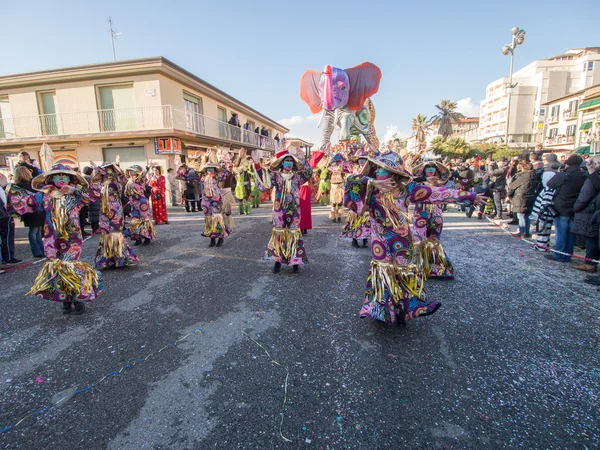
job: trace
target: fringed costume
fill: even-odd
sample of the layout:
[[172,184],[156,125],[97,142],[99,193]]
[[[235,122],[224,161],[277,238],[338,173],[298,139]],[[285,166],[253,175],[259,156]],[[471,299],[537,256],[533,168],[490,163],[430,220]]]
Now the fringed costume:
[[327,169],[329,173],[330,193],[330,207],[329,220],[340,223],[343,215],[344,189],[345,178],[346,174],[350,172],[350,167],[348,162],[342,153],[336,153],[331,156],[328,162]]
[[214,163],[208,162],[200,171],[202,196],[201,205],[205,220],[205,228],[202,235],[211,239],[210,246],[221,246],[224,240],[232,231],[225,223],[223,212],[223,200],[220,183],[231,173],[227,170]]
[[124,189],[124,194],[128,199],[131,210],[131,221],[124,235],[135,241],[137,245],[148,242],[155,239],[155,232],[154,225],[152,224],[150,207],[148,199],[145,197],[144,192],[146,185],[145,173],[141,166],[135,165],[125,169],[129,179]]
[[[363,239],[363,247],[368,247],[368,240],[371,235],[369,212],[365,211],[364,213],[360,214],[350,209],[340,236],[343,237],[352,239],[352,245],[357,248],[359,247],[358,240]],[[361,150],[350,158],[352,165],[352,174],[357,175],[361,173],[368,157],[367,153]],[[364,211],[364,206],[360,198],[356,198],[357,211]]]
[[[18,215],[44,210],[46,214],[43,236],[44,251],[48,259],[37,276],[33,285],[27,294],[35,295],[50,300],[63,303],[64,312],[71,312],[71,304],[75,304],[76,313],[83,312],[83,302],[90,302],[96,299],[103,287],[101,274],[88,263],[79,260],[83,242],[79,218],[80,209],[89,202],[87,181],[70,168],[58,163],[48,172],[38,176],[32,182],[32,187],[41,193],[25,195],[25,191],[15,186],[10,189],[7,196],[9,205]],[[63,186],[71,187],[73,192],[66,194],[59,192]],[[53,179],[57,176],[63,180],[57,182]]]
[[122,268],[138,261],[138,257],[129,246],[124,236],[124,221],[123,206],[121,200],[121,194],[127,182],[125,175],[118,166],[112,163],[104,163],[101,167],[96,167],[90,188],[90,196],[93,200],[100,198],[102,202],[99,227],[101,233],[100,242],[95,260],[96,268],[103,270],[111,268]]
[[[413,227],[415,244],[414,251],[415,263],[422,268],[425,278],[454,278],[454,268],[443,248],[441,237],[444,222],[442,205],[434,204],[426,204],[422,202],[416,202],[414,210],[414,223]],[[429,186],[438,186],[446,184],[450,177],[450,170],[441,163],[434,161],[428,161],[414,167],[413,176],[418,180]]]
[[[440,303],[428,300],[423,285],[422,269],[415,263],[408,205],[412,203],[435,204],[456,201],[474,202],[476,195],[471,193],[421,185],[411,182],[411,176],[404,170],[402,158],[397,153],[389,152],[370,159],[361,175],[352,175],[347,178],[345,194],[345,205],[359,215],[363,213],[359,208],[361,201],[370,216],[372,260],[363,306],[360,313],[360,317],[368,317],[388,323],[403,323],[419,316],[432,314],[439,308]],[[373,188],[374,176],[378,179],[393,176],[399,188],[394,192],[384,193]]]

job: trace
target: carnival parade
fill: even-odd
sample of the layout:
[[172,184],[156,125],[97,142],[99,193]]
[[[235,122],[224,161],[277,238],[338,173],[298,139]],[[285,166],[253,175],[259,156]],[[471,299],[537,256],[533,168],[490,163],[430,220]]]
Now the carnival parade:
[[[527,44],[537,52],[556,50],[556,42],[535,43],[521,27],[509,28],[511,42],[493,56],[477,50],[482,65],[448,71],[441,63],[455,50],[441,39],[435,43],[448,51],[427,64],[403,43],[398,57],[392,30],[407,39],[439,21],[458,16],[432,8],[426,21],[409,5],[388,4],[389,15],[353,1],[349,11],[334,5],[276,5],[287,13],[249,11],[245,22],[224,5],[185,4],[187,12],[151,3],[170,36],[155,29],[138,48],[158,33],[177,49],[196,32],[198,13],[230,20],[233,27],[224,35],[218,23],[205,23],[209,41],[193,40],[194,54],[122,59],[116,56],[151,17],[139,10],[139,25],[107,19],[114,60],[46,69],[21,63],[22,73],[0,74],[0,443],[2,449],[237,449],[304,448],[333,449],[600,448],[600,294],[600,77],[600,47],[579,47],[527,64],[516,57]],[[481,28],[477,49],[499,44],[491,31],[506,21],[490,20],[495,24]],[[302,31],[307,23],[319,23],[327,32]],[[523,23],[534,35],[549,36],[542,28]],[[15,12],[15,24],[38,14]],[[508,77],[494,65],[506,62],[511,57]],[[391,19],[391,12],[403,14],[403,27]],[[78,46],[73,31],[65,27],[74,49]],[[481,88],[492,72],[499,79]],[[256,24],[256,36],[241,32]],[[448,82],[456,71],[465,80]]]

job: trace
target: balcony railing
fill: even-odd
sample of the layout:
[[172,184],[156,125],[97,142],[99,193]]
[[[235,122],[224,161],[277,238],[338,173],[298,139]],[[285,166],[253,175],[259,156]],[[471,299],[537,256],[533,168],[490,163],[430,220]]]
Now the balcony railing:
[[219,120],[169,105],[163,106],[91,111],[83,112],[0,119],[0,142],[5,142],[50,136],[69,136],[141,131],[150,130],[177,130],[242,145],[276,152],[279,148],[279,142],[271,137],[258,134],[251,130],[246,130]]
[[573,144],[575,141],[575,136],[557,136],[550,138],[546,138],[544,142],[544,145],[552,145],[569,144]]

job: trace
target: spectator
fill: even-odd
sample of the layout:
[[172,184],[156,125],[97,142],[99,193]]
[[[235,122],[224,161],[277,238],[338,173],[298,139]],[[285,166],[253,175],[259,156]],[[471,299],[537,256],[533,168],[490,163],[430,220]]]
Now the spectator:
[[544,162],[543,162],[538,154],[534,152],[533,152],[529,154],[529,160],[533,167],[533,170],[540,174],[541,174],[541,170],[542,172],[544,168]]
[[539,181],[531,163],[522,163],[518,165],[519,171],[516,177],[508,188],[507,197],[511,199],[513,213],[517,215],[519,227],[519,232],[513,235],[520,237],[530,238],[530,221],[529,217],[532,211],[538,191],[538,187]]
[[[41,211],[39,212],[27,213],[22,215],[21,219],[25,227],[29,229],[28,236],[30,247],[32,254],[35,258],[41,258],[45,257],[44,252],[44,247],[42,239],[42,229],[44,225],[46,216],[45,212]],[[24,192],[24,196],[34,194],[36,193],[31,186],[32,176],[30,170],[24,166],[20,166],[15,169],[15,181],[14,185]]]
[[33,178],[43,173],[41,169],[40,169],[38,164],[35,160],[31,159],[29,153],[25,152],[26,151],[22,151],[18,154],[19,156],[19,161],[15,167],[25,166],[29,169]]
[[558,160],[556,155],[551,153],[549,153],[544,155],[544,169],[545,171],[550,170],[556,171],[556,166],[559,165]]
[[536,242],[532,247],[536,250],[545,252],[548,245],[554,218],[559,215],[554,208],[553,204],[555,192],[554,189],[548,188],[547,183],[555,174],[560,165],[556,162],[553,166],[545,168],[541,178],[542,189],[537,198],[530,218],[531,222],[536,224],[537,237]]
[[[573,209],[575,213],[573,224],[573,233],[585,237],[586,258],[594,260],[598,260],[600,256],[600,250],[598,244],[599,225],[593,219],[596,212],[596,199],[600,193],[600,156],[595,156],[587,160],[586,167],[589,173],[589,176],[583,185]],[[587,262],[571,262],[574,269],[595,273],[597,269],[597,263]]]
[[569,262],[574,249],[575,239],[575,235],[572,231],[574,212],[574,205],[585,182],[587,177],[586,173],[581,170],[581,166],[582,158],[578,155],[572,155],[565,162],[566,168],[564,172],[558,173],[548,181],[547,186],[552,189],[556,190],[554,201],[554,207],[559,216],[555,218],[556,235],[555,252],[550,255],[545,255],[546,258],[561,262]]
[[493,197],[495,212],[490,218],[495,218],[502,219],[502,197],[504,197],[506,192],[506,176],[508,169],[506,162],[507,161],[503,159],[499,161],[497,169],[495,168],[493,163],[489,165],[487,170],[490,175],[489,189],[491,190]]
[[168,224],[168,219],[166,205],[166,180],[162,173],[162,166],[154,166],[152,169],[152,174],[149,178],[149,182],[148,183],[152,191],[151,199],[152,207],[152,214],[156,225],[164,224]]
[[233,141],[234,140],[239,141],[241,132],[240,129],[241,125],[237,113],[232,113],[231,117],[228,122],[232,127],[230,128]]
[[7,197],[4,190],[7,184],[7,180],[4,176],[0,176],[0,228],[1,264],[14,264],[23,261],[14,257],[15,246],[14,237],[14,229],[15,231],[14,219],[9,214],[7,208]]
[[[99,223],[101,210],[102,200],[98,199],[89,203],[88,208],[88,219],[91,224],[93,234],[97,232],[99,228]],[[93,171],[92,167],[86,166],[83,169],[83,175],[88,184],[91,183]]]
[[171,200],[171,206],[178,206],[178,180],[175,178],[174,169],[170,168],[167,171],[167,181],[169,188]]

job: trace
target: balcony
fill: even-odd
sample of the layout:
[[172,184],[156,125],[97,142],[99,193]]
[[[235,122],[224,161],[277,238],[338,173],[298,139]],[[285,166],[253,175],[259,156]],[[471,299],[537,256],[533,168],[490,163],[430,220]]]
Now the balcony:
[[550,116],[546,122],[546,123],[550,124],[559,122],[559,116],[557,115],[555,116]]
[[563,112],[563,119],[566,121],[573,120],[577,120],[577,113],[569,110],[567,110]]
[[0,119],[0,143],[53,140],[82,137],[115,136],[122,134],[139,134],[144,131],[163,132],[180,132],[187,133],[192,137],[203,137],[220,144],[229,145],[234,144],[276,152],[279,148],[279,142],[273,138],[255,133],[206,116],[169,105],[161,106],[111,110],[99,110],[83,112]]
[[547,138],[544,141],[544,145],[550,146],[557,145],[574,144],[575,142],[575,136],[555,136],[557,137]]

